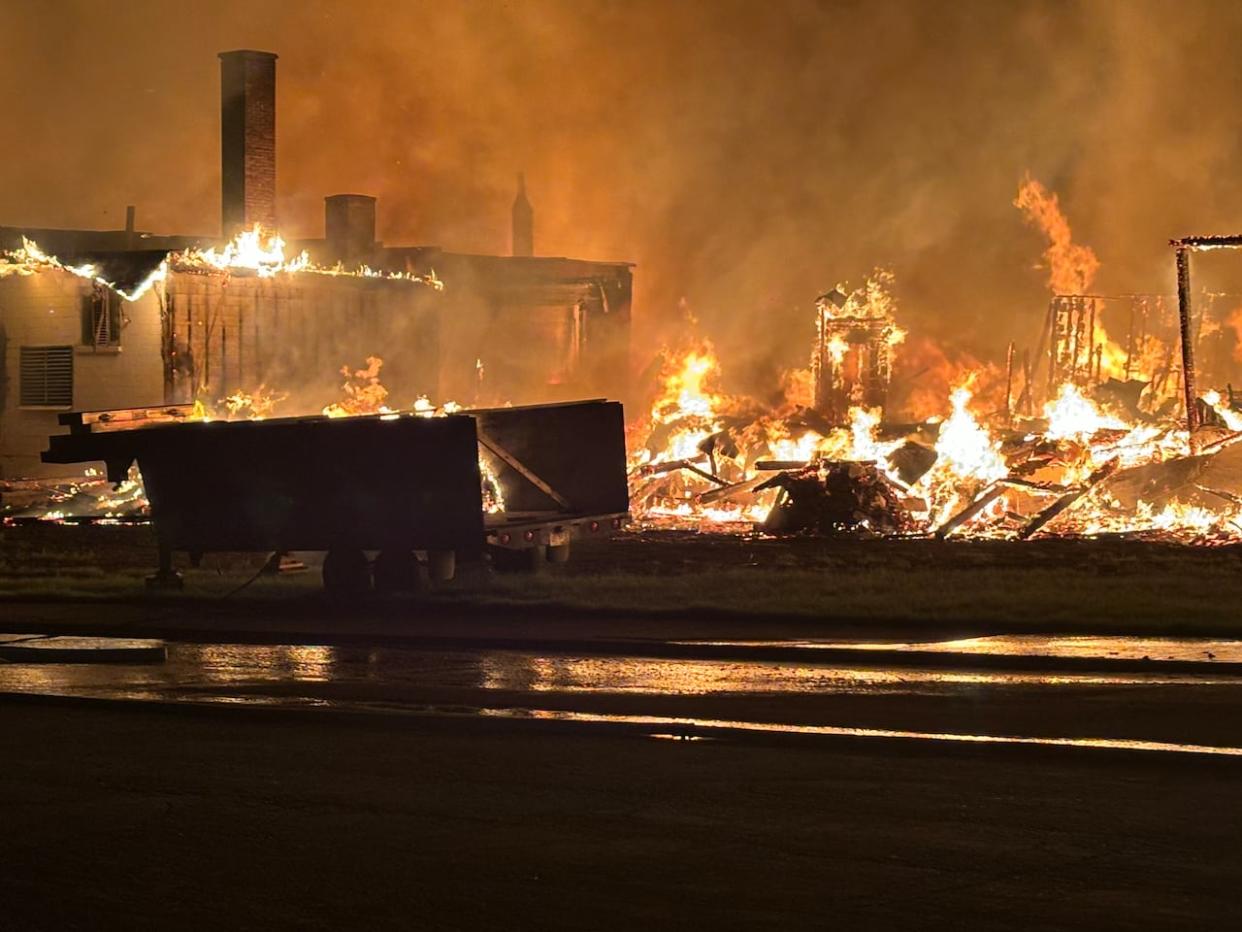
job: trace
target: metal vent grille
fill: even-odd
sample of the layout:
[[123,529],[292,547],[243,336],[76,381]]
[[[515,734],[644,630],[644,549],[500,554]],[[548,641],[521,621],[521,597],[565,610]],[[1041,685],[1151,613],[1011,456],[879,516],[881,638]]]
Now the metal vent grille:
[[73,349],[69,346],[24,347],[20,348],[20,404],[26,406],[71,406],[73,398]]

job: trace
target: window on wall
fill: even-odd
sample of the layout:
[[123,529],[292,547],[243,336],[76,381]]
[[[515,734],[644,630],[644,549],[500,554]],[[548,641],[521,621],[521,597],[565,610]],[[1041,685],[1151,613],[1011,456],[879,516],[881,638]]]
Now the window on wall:
[[20,404],[24,406],[71,406],[73,399],[73,348],[69,346],[46,346],[30,347],[22,346],[20,350]]
[[82,344],[89,346],[102,347],[119,345],[122,324],[121,297],[111,289],[97,284],[91,291],[82,296]]

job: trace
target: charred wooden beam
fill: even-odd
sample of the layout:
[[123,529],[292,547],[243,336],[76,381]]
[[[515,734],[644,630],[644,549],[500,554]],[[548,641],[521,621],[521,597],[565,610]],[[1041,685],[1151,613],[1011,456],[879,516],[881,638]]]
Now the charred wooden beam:
[[192,405],[165,405],[138,408],[88,412],[66,412],[58,415],[58,424],[69,427],[71,434],[80,434],[106,430],[124,429],[184,422],[191,418],[193,410]]
[[750,478],[740,482],[726,484],[716,489],[706,491],[697,496],[697,502],[704,505],[726,500],[737,496],[752,495],[760,485],[767,481],[766,477],[761,476]]
[[1015,345],[1011,340],[1008,345],[1006,361],[1006,381],[1005,404],[1005,421],[1007,425],[1012,424],[1012,395],[1013,389],[1014,367]]
[[960,511],[945,522],[933,532],[936,538],[942,540],[946,538],[958,528],[975,517],[1004,493],[1005,487],[999,482],[993,482],[982,491],[968,507]]
[[689,471],[719,486],[729,485],[726,481],[700,467],[692,459],[681,459],[661,462],[640,467],[636,474],[642,477],[655,477],[683,470]]
[[1025,528],[1019,531],[1018,538],[1022,540],[1028,539],[1068,509],[1117,469],[1119,461],[1115,459],[1109,461],[1091,474],[1085,483],[1061,496],[1051,505],[1036,515]]
[[1190,257],[1189,246],[1179,245],[1176,252],[1176,259],[1180,333],[1183,376],[1183,387],[1186,412],[1187,428],[1192,434],[1199,426],[1199,415],[1196,405],[1197,394],[1195,388],[1194,350],[1191,326],[1191,310]]
[[695,465],[687,463],[683,468],[699,476],[704,479],[720,486],[726,486],[728,483],[714,474],[704,470]]
[[1242,498],[1229,492],[1208,487],[1195,483],[1192,486],[1199,491],[1219,498],[1235,506],[1242,505]]
[[1242,431],[1234,432],[1200,448],[1197,452],[1202,455],[1213,454],[1233,445],[1242,440]]
[[758,471],[787,471],[804,469],[810,465],[810,461],[778,460],[759,460],[754,463],[754,468]]
[[1170,245],[1178,249],[1205,250],[1224,248],[1237,248],[1242,247],[1242,235],[1201,235],[1197,236],[1189,236],[1170,240]]
[[998,481],[1002,484],[1013,487],[1028,489],[1034,491],[1051,493],[1068,491],[1067,487],[1054,483],[1033,481],[1014,476],[1010,476]]

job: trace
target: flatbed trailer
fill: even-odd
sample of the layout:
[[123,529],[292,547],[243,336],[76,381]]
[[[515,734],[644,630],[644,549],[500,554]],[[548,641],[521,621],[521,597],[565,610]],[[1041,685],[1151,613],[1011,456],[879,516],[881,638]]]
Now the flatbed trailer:
[[[236,421],[193,419],[184,405],[110,412],[74,412],[60,416],[69,433],[50,437],[45,463],[104,462],[109,481],[120,482],[136,462],[143,477],[159,548],[159,569],[148,582],[155,587],[180,587],[180,577],[173,569],[173,552],[186,551],[193,562],[211,551],[325,551],[324,586],[345,592],[371,587],[393,591],[415,586],[424,566],[433,578],[452,579],[457,564],[492,557],[498,568],[533,568],[541,560],[565,560],[574,536],[611,534],[628,518],[623,409],[619,403],[595,400],[560,404],[470,410],[433,418],[414,411],[340,418],[310,417]],[[503,492],[504,511],[484,513],[481,461]]]

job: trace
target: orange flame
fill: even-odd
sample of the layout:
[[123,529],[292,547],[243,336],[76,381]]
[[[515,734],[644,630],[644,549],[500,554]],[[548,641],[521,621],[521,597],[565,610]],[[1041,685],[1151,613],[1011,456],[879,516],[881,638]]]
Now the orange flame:
[[1014,201],[1014,206],[1022,210],[1028,222],[1038,227],[1049,240],[1044,255],[1049,274],[1048,285],[1053,294],[1064,295],[1088,294],[1101,264],[1091,248],[1074,242],[1068,221],[1060,207],[1058,196],[1048,190],[1038,181],[1028,175],[1023,182]]

